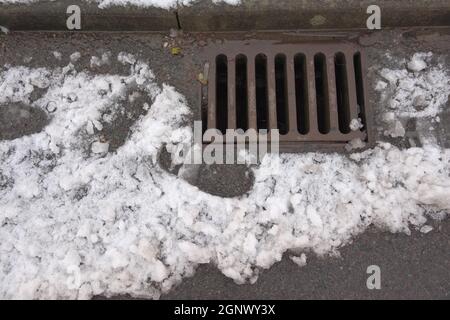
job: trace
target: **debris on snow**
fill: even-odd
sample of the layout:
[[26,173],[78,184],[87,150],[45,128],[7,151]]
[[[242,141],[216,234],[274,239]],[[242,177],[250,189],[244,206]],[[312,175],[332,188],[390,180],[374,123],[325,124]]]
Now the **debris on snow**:
[[[385,68],[380,71],[380,75],[389,82],[389,84],[382,96],[387,106],[397,117],[404,118],[412,118],[435,117],[441,110],[447,101],[450,94],[450,81],[445,68],[441,64],[433,67],[425,66],[421,73],[417,74],[408,72],[406,69],[399,69],[393,70]],[[431,53],[425,54],[415,54],[412,61],[415,61],[414,57],[428,60],[432,57]]]

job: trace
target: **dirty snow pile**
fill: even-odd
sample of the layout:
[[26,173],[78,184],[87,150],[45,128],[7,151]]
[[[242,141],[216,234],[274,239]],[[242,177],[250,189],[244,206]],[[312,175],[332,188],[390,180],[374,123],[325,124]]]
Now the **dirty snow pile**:
[[[41,0],[0,0],[0,4],[27,4],[40,1]],[[50,1],[54,1],[56,0],[52,0]]]
[[401,137],[405,135],[404,123],[413,118],[419,121],[424,118],[431,119],[436,122],[440,121],[439,113],[445,105],[450,94],[450,82],[447,70],[444,67],[443,63],[428,68],[428,64],[430,63],[433,56],[431,52],[426,53],[415,53],[409,61],[405,61],[406,68],[396,69],[392,70],[387,68],[381,69],[380,74],[383,79],[378,82],[376,89],[381,92],[382,100],[386,101],[386,106],[388,111],[384,114],[384,120],[390,127],[385,134],[395,137]]
[[[256,281],[260,268],[270,268],[290,248],[300,255],[290,257],[299,266],[307,263],[307,254],[331,254],[371,225],[394,232],[410,233],[410,228],[432,230],[426,223],[428,217],[443,218],[450,208],[450,152],[433,145],[403,150],[382,142],[376,148],[350,155],[308,153],[296,155],[266,156],[260,166],[254,169],[255,180],[253,190],[238,198],[221,198],[205,193],[161,168],[156,160],[163,145],[175,147],[192,140],[191,126],[185,123],[191,115],[185,99],[171,86],[158,87],[148,64],[126,54],[120,54],[117,60],[129,66],[129,75],[96,75],[87,70],[77,72],[72,63],[64,68],[49,69],[8,66],[0,70],[0,106],[13,103],[27,103],[48,113],[51,121],[41,132],[9,141],[0,141],[0,298],[89,298],[95,295],[129,294],[136,297],[157,298],[187,276],[192,275],[198,264],[213,263],[227,276],[239,283]],[[136,122],[126,143],[115,152],[109,152],[108,142],[101,138],[102,125],[113,121],[136,92],[147,97],[150,104],[142,106],[149,111]],[[428,98],[430,88],[422,72],[406,77],[412,81],[422,81],[423,95]],[[29,99],[34,90],[45,90],[45,94],[34,103]],[[406,97],[403,109],[408,110],[410,101]]]
[[[83,0],[89,2],[93,2],[98,3],[99,8],[105,8],[113,6],[126,6],[151,7],[155,7],[159,8],[168,9],[174,8],[179,5],[189,6],[194,4],[199,0]],[[27,4],[35,2],[39,2],[41,0],[0,0],[0,4]],[[212,0],[212,2],[216,4],[221,3],[226,3],[232,5],[236,5],[240,4],[241,0]],[[77,4],[75,0],[73,4]],[[49,0],[52,1],[58,1],[56,0]]]
[[[156,7],[166,9],[174,8],[178,5],[189,6],[195,4],[199,0],[84,0],[87,1],[94,1],[98,3],[100,8],[104,8],[112,6],[126,6],[131,5],[141,7]],[[215,4],[222,3],[226,3],[231,5],[235,5],[239,4],[242,0],[211,0]]]

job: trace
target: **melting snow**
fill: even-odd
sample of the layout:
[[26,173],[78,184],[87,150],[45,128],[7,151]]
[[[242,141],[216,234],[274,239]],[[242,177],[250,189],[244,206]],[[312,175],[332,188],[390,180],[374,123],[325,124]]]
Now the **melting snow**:
[[307,262],[307,258],[305,254],[303,252],[299,257],[295,256],[290,256],[290,259],[296,264],[301,267],[306,266]]
[[388,84],[381,79],[375,88],[381,91],[387,102],[387,106],[398,118],[412,118],[435,117],[440,112],[442,107],[444,107],[450,93],[450,80],[447,69],[441,64],[425,69],[427,65],[425,61],[430,61],[432,53],[416,53],[408,64],[408,68],[413,69],[414,73],[404,68],[392,70],[385,68],[380,71],[380,75],[388,82]]
[[[47,93],[31,105],[45,111],[52,104],[51,122],[42,132],[10,141],[0,141],[0,298],[89,298],[95,295],[130,294],[134,296],[157,298],[185,277],[193,274],[197,264],[214,263],[227,276],[239,283],[256,281],[260,268],[270,268],[288,249],[319,254],[333,253],[371,225],[394,232],[409,233],[411,227],[427,232],[429,228],[424,227],[430,212],[440,212],[440,218],[450,209],[449,150],[433,145],[401,150],[387,143],[380,143],[373,149],[350,155],[309,153],[296,155],[266,156],[260,166],[254,169],[255,183],[250,193],[238,198],[226,199],[207,194],[159,167],[157,157],[164,143],[172,147],[192,140],[192,129],[184,124],[190,112],[183,97],[171,86],[158,87],[149,66],[129,55],[121,54],[118,60],[130,66],[130,75],[94,75],[87,71],[77,73],[72,65],[54,70],[18,66],[6,68],[0,73],[0,106],[12,102],[30,103],[30,96],[35,88],[47,88]],[[147,113],[134,126],[127,142],[114,153],[108,153],[106,146],[94,146],[103,153],[88,152],[94,143],[107,144],[94,128],[97,122],[112,121],[132,92],[138,91],[153,101]],[[432,109],[438,111],[445,102],[436,88],[448,91],[448,77],[443,79],[443,69],[431,67],[422,74],[410,74],[405,70],[384,71],[385,77],[409,84],[427,97]],[[396,94],[400,98],[395,103],[396,114],[408,112],[412,102],[411,91]],[[292,259],[300,265],[307,263],[305,254]]]
[[9,33],[9,29],[5,27],[0,25],[0,32],[5,33],[3,34],[8,34]]

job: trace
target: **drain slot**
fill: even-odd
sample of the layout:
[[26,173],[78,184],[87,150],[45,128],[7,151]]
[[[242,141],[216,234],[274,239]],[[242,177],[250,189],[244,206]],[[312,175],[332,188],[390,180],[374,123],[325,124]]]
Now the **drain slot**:
[[248,97],[247,90],[248,92],[247,73],[247,59],[245,55],[238,55],[236,58],[235,65],[236,87],[236,128],[244,130],[244,131],[248,129],[248,117],[247,113],[248,109]]
[[341,132],[345,134],[350,132],[350,112],[349,107],[348,88],[348,84],[346,68],[346,61],[345,57],[343,53],[340,52],[335,55],[334,63],[335,67],[336,94],[337,98],[338,120],[340,133]]
[[[211,65],[208,84],[207,97],[202,97],[202,101],[207,101],[206,116],[204,107],[202,117],[203,122],[225,134],[226,129],[278,129],[280,134],[280,151],[302,151],[306,143],[315,143],[335,145],[344,144],[356,138],[369,142],[369,129],[367,123],[368,107],[365,101],[363,59],[360,48],[353,44],[345,43],[315,43],[270,45],[260,41],[257,45],[218,45],[216,50],[210,51],[209,61]],[[351,131],[350,126],[351,120],[360,117],[365,125],[361,130]]]
[[227,113],[228,105],[228,66],[227,57],[224,55],[219,55],[216,59],[216,103],[217,109],[216,124],[216,128],[220,130],[224,135],[228,125],[228,111]]
[[327,85],[328,81],[326,65],[326,58],[324,54],[320,53],[315,55],[314,60],[315,83],[316,89],[317,116],[318,124],[318,129],[320,133],[325,134],[329,133],[330,126],[329,103]]
[[362,53],[358,52],[354,54],[354,67],[356,87],[357,104],[358,110],[357,109],[358,117],[363,121],[363,125],[366,127],[367,123],[365,108],[364,90],[363,79],[362,67],[361,54]]
[[257,124],[257,130],[268,129],[268,93],[267,70],[267,57],[262,54],[258,54],[255,58],[255,74],[256,96]]
[[297,54],[294,59],[295,84],[297,119],[297,128],[299,133],[303,135],[309,133],[309,121],[308,102],[308,98],[307,87],[308,89],[306,70],[306,58],[304,54]]
[[284,135],[288,133],[287,94],[286,66],[286,56],[282,54],[278,54],[275,58],[276,97],[277,126],[279,130],[280,134]]

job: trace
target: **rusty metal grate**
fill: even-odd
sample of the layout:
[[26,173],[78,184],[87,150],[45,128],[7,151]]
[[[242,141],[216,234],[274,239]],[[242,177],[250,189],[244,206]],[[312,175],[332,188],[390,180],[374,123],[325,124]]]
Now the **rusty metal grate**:
[[[209,69],[207,93],[204,98],[205,106],[202,110],[203,128],[216,128],[224,134],[226,129],[278,129],[280,133],[280,151],[302,151],[306,145],[341,146],[355,138],[370,142],[370,126],[365,91],[364,58],[361,48],[352,43],[342,42],[325,42],[293,44],[289,43],[276,44],[262,41],[246,45],[226,44],[216,47],[209,51]],[[351,119],[362,119],[363,127],[355,131],[350,129]]]

